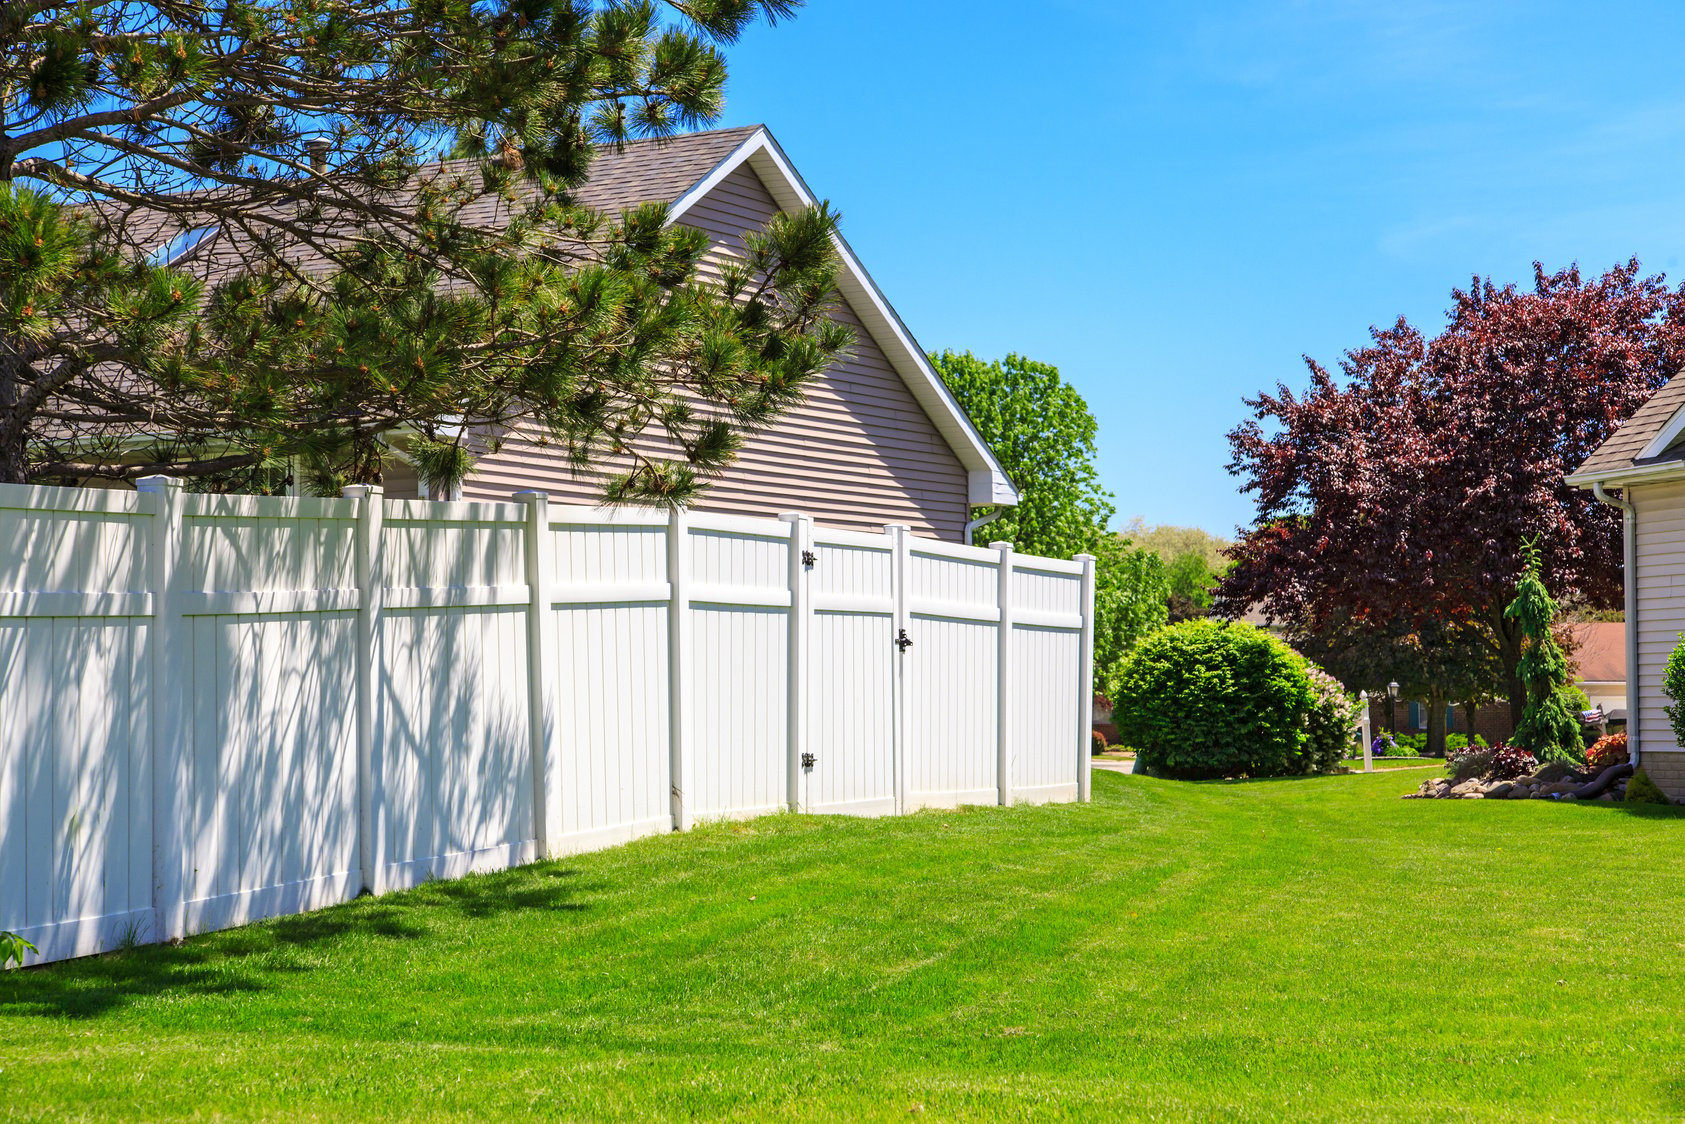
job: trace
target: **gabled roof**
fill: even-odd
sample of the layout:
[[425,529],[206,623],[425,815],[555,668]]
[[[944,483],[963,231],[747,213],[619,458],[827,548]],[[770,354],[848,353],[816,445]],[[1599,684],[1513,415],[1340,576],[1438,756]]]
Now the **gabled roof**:
[[[649,202],[669,206],[669,222],[682,222],[685,213],[735,170],[748,163],[781,209],[795,210],[818,202],[764,126],[751,126],[639,140],[601,149],[592,160],[589,180],[571,193],[578,202],[602,211],[619,211]],[[838,287],[842,295],[968,473],[968,499],[972,505],[1017,504],[1019,492],[929,362],[925,354],[841,235],[835,238],[843,267]],[[497,193],[487,192],[465,204],[460,217],[471,224],[490,227],[507,220],[515,206]],[[202,275],[212,276],[229,265],[219,259],[216,238],[206,238],[185,255]],[[476,166],[473,160],[451,160],[435,165],[423,176],[462,174]],[[296,265],[307,271],[322,260],[319,251],[305,248],[295,251]]]
[[[731,173],[747,163],[782,209],[795,210],[819,202],[764,126],[754,126],[629,142],[619,150],[605,149],[594,158],[589,181],[575,192],[580,202],[603,210],[618,210],[651,201],[670,205],[670,222],[682,222],[685,214]],[[847,243],[839,236],[836,243],[844,266],[838,289],[969,474],[969,500],[974,505],[1016,504],[1019,493],[966,414],[932,368],[924,352]]]
[[1654,394],[1650,400],[1608,437],[1578,469],[1566,478],[1569,484],[1588,485],[1593,483],[1616,484],[1625,480],[1650,478],[1685,473],[1685,448],[1675,448],[1685,434],[1685,377],[1675,377]]

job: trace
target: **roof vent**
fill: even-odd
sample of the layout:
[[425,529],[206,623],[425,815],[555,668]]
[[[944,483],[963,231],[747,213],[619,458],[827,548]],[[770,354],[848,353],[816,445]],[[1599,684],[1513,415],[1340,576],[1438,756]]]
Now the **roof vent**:
[[328,167],[327,158],[332,144],[325,138],[313,138],[305,142],[305,148],[309,158],[312,171],[318,174],[326,174]]

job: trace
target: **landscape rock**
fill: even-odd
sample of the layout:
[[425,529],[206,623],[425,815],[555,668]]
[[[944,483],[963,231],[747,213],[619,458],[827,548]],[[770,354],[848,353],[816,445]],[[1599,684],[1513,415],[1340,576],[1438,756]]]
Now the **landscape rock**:
[[1507,798],[1515,787],[1512,783],[1506,782],[1501,782],[1488,789],[1485,794],[1488,799],[1498,799]]

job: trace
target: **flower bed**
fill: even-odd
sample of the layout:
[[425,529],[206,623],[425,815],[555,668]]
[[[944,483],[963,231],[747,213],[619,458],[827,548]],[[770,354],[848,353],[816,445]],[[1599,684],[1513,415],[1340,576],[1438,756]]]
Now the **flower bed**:
[[[1506,745],[1487,751],[1453,755],[1448,764],[1450,776],[1432,778],[1423,782],[1417,791],[1406,795],[1405,799],[1543,799],[1624,801],[1633,766],[1625,761],[1624,743],[1619,751],[1621,759],[1604,765],[1602,769],[1580,771],[1556,761],[1540,767],[1529,751]],[[1613,756],[1612,751],[1604,751],[1603,758]]]

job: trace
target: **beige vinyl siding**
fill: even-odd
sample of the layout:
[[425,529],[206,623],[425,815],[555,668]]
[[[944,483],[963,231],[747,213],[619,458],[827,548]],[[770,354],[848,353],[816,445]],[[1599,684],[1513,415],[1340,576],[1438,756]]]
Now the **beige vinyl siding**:
[[[1685,628],[1685,484],[1665,484],[1631,489],[1629,495],[1636,509],[1637,599],[1637,666],[1628,672],[1629,694],[1636,697],[1635,714],[1642,758],[1661,766],[1672,764],[1653,760],[1650,755],[1680,749],[1665,712],[1668,701],[1661,691],[1661,679],[1669,656]],[[1671,796],[1685,795],[1685,791],[1671,791]]]
[[[737,462],[710,485],[697,506],[699,510],[761,516],[797,509],[832,527],[873,531],[893,522],[907,524],[917,533],[958,542],[968,515],[966,470],[851,309],[843,305],[836,315],[857,332],[853,353],[810,387],[805,400],[767,431],[749,436]],[[600,477],[572,474],[554,451],[532,441],[516,439],[481,460],[463,489],[466,498],[503,498],[520,489],[544,489],[562,502],[595,503],[600,493]],[[723,180],[685,215],[684,222],[710,232],[718,251],[740,252],[742,232],[763,226],[778,207],[747,163]]]

